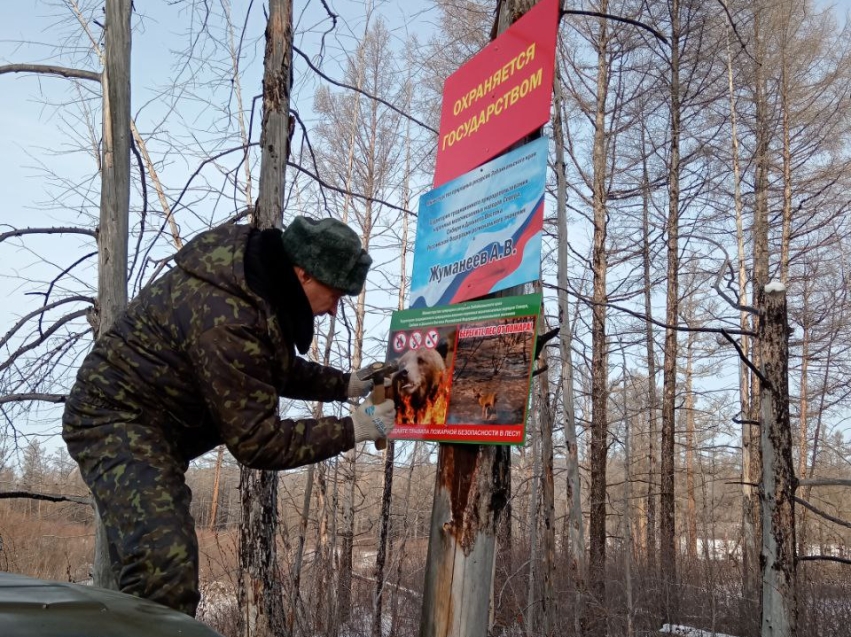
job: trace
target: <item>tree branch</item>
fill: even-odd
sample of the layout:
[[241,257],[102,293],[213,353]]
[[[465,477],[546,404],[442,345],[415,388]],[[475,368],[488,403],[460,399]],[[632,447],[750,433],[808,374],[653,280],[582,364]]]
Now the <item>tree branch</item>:
[[[92,257],[98,256],[98,252],[97,251],[86,254],[60,272],[50,283],[46,292],[33,292],[29,294],[44,296],[44,305],[48,301],[53,290],[58,281],[82,262]],[[43,315],[39,317],[39,334],[42,335],[42,325]]]
[[0,347],[4,346],[9,340],[26,322],[34,317],[59,306],[68,303],[80,301],[89,303],[94,305],[95,299],[91,297],[77,295],[65,298],[46,305],[42,306],[23,317],[0,339]]
[[[662,328],[683,332],[712,333],[721,335],[735,347],[740,358],[745,364],[762,382],[767,384],[767,380],[746,356],[738,344],[730,335],[735,334],[755,337],[756,333],[745,330],[718,328],[695,328],[687,326],[671,325],[647,316],[639,312],[609,303],[600,303],[570,290],[565,290],[566,293],[591,306],[599,305],[619,311]],[[558,286],[550,284],[545,284],[546,287],[558,290]]]
[[70,502],[87,505],[92,505],[93,501],[90,497],[82,496],[71,496],[22,491],[10,491],[8,492],[0,492],[0,499],[28,499],[55,502]]
[[334,186],[326,182],[317,175],[312,173],[301,166],[292,162],[288,162],[287,165],[301,172],[315,180],[320,186],[345,195],[349,195],[355,198],[368,202],[377,203],[391,209],[397,210],[411,215],[417,218],[417,213],[400,206],[395,205],[383,200],[375,198]]
[[754,315],[759,315],[759,312],[755,307],[740,305],[738,301],[730,298],[721,290],[721,282],[725,271],[729,264],[729,260],[725,255],[725,259],[718,271],[713,287],[719,295],[723,299],[731,306],[735,309],[753,314]]
[[0,373],[11,366],[19,356],[37,347],[65,324],[80,317],[84,317],[88,310],[78,310],[60,319],[49,328],[41,337],[30,343],[21,347],[15,352],[4,362],[0,366]]
[[[851,528],[851,523],[831,515],[818,508],[805,500],[797,496],[794,497],[795,502],[800,504],[821,517],[834,523],[847,528]],[[806,481],[800,480],[801,483]]]
[[830,561],[842,563],[851,565],[851,559],[833,556],[821,555],[816,555],[812,556],[801,556],[796,559],[799,561]]
[[[771,386],[769,382],[761,372],[746,355],[738,343],[726,330],[722,330],[721,334],[727,341],[733,345],[737,352],[741,361],[751,370],[760,381],[767,386]],[[739,424],[744,424],[743,422]]]
[[28,64],[10,64],[0,66],[0,74],[13,73],[30,73],[44,75],[54,75],[72,79],[81,79],[93,81],[101,83],[101,74],[95,72],[50,65]]
[[[567,294],[591,306],[599,305],[622,312],[660,327],[682,332],[708,333],[713,334],[734,334],[754,337],[758,335],[754,332],[745,330],[720,328],[693,327],[677,325],[669,325],[661,321],[649,317],[639,312],[607,302],[603,303],[596,302],[592,299],[570,290],[564,290]],[[558,285],[548,284],[544,286],[555,290],[559,290]]]
[[840,486],[851,487],[851,479],[841,479],[819,478],[811,478],[809,479],[802,479],[798,481],[798,486]]
[[293,45],[293,51],[299,54],[305,61],[310,68],[321,77],[333,85],[359,93],[372,100],[381,103],[408,120],[437,135],[438,131],[383,99],[370,94],[361,89],[338,81],[331,78],[324,73],[310,61],[308,57],[296,47]]
[[753,61],[753,57],[747,49],[747,46],[742,37],[739,33],[735,22],[729,10],[727,0],[719,0],[719,1],[727,17],[728,24],[729,24],[741,47]]
[[12,394],[4,396],[0,396],[0,405],[13,402],[35,401],[39,401],[55,403],[63,403],[67,400],[67,395],[34,393],[27,393],[25,394]]
[[37,234],[79,234],[96,238],[96,231],[77,227],[55,227],[51,228],[47,228],[31,228],[15,229],[11,231],[0,234],[0,243],[10,238],[19,237],[26,235]]
[[629,24],[646,30],[659,40],[669,46],[669,43],[666,37],[658,31],[646,24],[633,19],[610,14],[592,11],[572,10],[560,9],[560,17],[566,15],[579,15],[593,17],[597,17]]

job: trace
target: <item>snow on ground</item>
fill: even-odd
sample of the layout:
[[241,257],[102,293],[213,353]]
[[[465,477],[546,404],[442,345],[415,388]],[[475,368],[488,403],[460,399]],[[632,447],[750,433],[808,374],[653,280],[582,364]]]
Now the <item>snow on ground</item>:
[[720,633],[702,630],[682,625],[678,625],[664,624],[659,633],[666,633],[680,637],[735,637],[733,636]]

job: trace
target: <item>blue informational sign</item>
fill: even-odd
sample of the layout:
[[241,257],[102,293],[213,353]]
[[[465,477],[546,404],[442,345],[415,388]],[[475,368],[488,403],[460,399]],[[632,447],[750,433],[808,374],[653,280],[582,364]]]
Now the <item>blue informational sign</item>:
[[410,308],[430,307],[461,302],[538,279],[540,274],[544,197],[546,178],[548,139],[540,138],[491,161],[421,196],[410,295]]

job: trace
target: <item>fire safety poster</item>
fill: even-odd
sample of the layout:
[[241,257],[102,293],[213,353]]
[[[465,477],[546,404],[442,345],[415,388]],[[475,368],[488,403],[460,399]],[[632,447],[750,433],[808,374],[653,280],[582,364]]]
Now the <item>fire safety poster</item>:
[[391,375],[389,394],[396,406],[396,424],[389,438],[396,440],[419,440],[479,444],[523,444],[539,311],[542,298],[540,294],[482,300],[449,306],[398,311],[392,316],[386,360],[396,363],[398,369]]
[[410,297],[410,308],[432,307],[461,302],[538,279],[540,271],[548,140],[539,138],[423,195],[420,200]]

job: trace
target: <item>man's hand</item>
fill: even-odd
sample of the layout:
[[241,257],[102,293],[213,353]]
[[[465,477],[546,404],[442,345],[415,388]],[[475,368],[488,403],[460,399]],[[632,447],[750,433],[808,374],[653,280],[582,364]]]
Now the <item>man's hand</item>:
[[377,405],[373,404],[371,398],[367,398],[355,411],[352,416],[356,443],[368,440],[376,441],[387,437],[395,423],[395,406],[392,400],[387,400]]
[[351,372],[347,388],[347,396],[353,398],[360,398],[366,396],[373,389],[374,385],[373,380],[360,380],[358,377],[358,372]]

